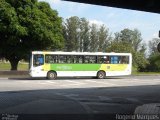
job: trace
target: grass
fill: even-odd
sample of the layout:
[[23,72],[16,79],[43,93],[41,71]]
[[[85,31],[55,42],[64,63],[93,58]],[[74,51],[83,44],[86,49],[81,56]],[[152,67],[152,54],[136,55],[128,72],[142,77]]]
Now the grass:
[[[10,70],[11,68],[11,67],[10,63],[6,62],[8,63],[0,62],[0,70]],[[19,63],[18,66],[18,70],[28,70],[29,66],[28,63]]]
[[136,72],[138,71],[136,67],[133,66],[132,69],[132,75],[160,75],[160,72]]
[[160,75],[160,72],[133,72],[135,73],[131,73],[134,75]]

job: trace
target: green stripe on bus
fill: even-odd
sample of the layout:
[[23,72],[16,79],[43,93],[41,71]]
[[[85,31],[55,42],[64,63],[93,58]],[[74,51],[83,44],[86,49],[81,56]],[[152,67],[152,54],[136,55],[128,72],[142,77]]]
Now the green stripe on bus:
[[58,71],[96,71],[100,70],[109,71],[122,71],[126,70],[128,65],[126,64],[45,64],[43,67],[44,70],[47,71],[51,70]]
[[102,64],[51,64],[51,69],[50,67],[51,70],[60,71],[98,71],[100,69],[101,65]]

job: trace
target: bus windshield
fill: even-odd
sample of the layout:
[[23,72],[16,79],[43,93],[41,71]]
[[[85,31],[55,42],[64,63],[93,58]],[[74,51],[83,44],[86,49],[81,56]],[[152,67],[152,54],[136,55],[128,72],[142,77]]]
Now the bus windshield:
[[43,65],[44,63],[44,55],[42,54],[35,54],[33,57],[33,65],[34,67]]

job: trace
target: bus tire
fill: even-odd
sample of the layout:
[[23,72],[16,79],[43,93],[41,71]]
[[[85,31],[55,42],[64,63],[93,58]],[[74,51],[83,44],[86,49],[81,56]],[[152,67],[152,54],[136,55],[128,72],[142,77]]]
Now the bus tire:
[[52,71],[49,71],[47,74],[47,79],[53,80],[57,78],[57,76],[56,72]]
[[103,79],[107,76],[106,75],[105,71],[99,71],[97,74],[97,78],[99,79]]

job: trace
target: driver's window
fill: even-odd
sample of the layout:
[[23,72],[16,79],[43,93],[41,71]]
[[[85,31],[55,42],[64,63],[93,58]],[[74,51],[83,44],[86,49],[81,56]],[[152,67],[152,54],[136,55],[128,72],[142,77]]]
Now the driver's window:
[[36,66],[34,67],[39,66],[44,64],[44,55],[40,54],[36,54],[38,55],[34,55],[33,64],[34,62],[33,66]]

